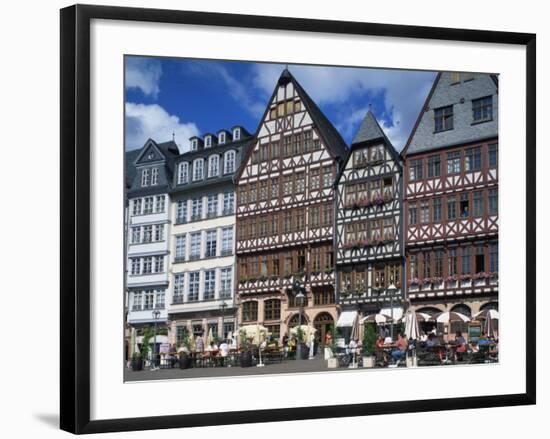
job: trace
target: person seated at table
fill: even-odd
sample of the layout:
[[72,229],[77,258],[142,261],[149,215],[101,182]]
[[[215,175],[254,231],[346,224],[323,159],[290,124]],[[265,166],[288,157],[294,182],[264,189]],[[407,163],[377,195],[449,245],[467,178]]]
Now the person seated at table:
[[426,346],[431,348],[435,347],[439,345],[439,340],[435,337],[433,333],[430,333],[427,338],[426,345]]
[[480,347],[485,346],[491,343],[491,342],[484,331],[479,338],[478,341],[478,346]]
[[375,343],[375,348],[379,350],[382,350],[384,347],[384,338],[380,335],[379,334]]
[[462,358],[462,353],[463,355],[466,351],[466,341],[464,337],[462,335],[461,331],[457,331],[455,335],[455,347],[456,345],[455,353],[454,358],[455,356],[455,361]]
[[428,335],[423,331],[422,330],[419,338],[420,342],[420,343],[424,344],[426,343],[428,339]]
[[392,351],[391,354],[396,363],[397,366],[401,360],[405,355],[407,350],[408,344],[407,340],[403,336],[400,332],[398,335],[397,342],[397,348]]

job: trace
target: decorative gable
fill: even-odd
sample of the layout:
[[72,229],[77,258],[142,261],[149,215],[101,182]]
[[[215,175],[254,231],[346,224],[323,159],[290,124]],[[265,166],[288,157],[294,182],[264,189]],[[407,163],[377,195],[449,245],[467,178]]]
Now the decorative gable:
[[153,140],[149,139],[143,147],[141,152],[136,159],[135,162],[136,165],[143,165],[163,161],[165,160],[165,156],[158,146]]

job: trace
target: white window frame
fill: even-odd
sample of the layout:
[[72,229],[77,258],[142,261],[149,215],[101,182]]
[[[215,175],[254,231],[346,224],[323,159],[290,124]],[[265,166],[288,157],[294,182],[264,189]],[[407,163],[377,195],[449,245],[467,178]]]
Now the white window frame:
[[181,302],[183,302],[185,297],[185,273],[179,273],[174,275],[174,298],[176,297],[180,297],[182,298]]
[[217,216],[218,212],[218,194],[212,194],[207,196],[207,214],[208,218]]
[[183,184],[188,183],[188,179],[189,177],[188,173],[189,167],[189,163],[187,162],[180,162],[178,166],[178,177],[177,184]]
[[165,211],[165,196],[163,195],[159,195],[157,196],[155,202],[156,200],[155,208],[157,213],[164,213]]
[[235,193],[232,191],[225,191],[223,195],[223,213],[226,214],[230,214],[234,213],[235,197]]
[[156,224],[154,229],[154,238],[156,242],[159,242],[164,241],[164,233],[165,229],[164,224]]
[[212,137],[213,136],[209,135],[204,138],[205,149],[206,148],[210,148],[212,145]]
[[149,196],[144,198],[143,209],[142,213],[145,214],[150,214],[154,213],[154,198],[153,196]]
[[133,205],[132,214],[133,216],[137,216],[141,215],[142,211],[142,199],[140,198],[138,198],[133,200]]
[[141,227],[139,226],[135,226],[131,228],[131,243],[136,244],[141,242]]
[[233,173],[235,172],[236,153],[235,150],[230,150],[225,152],[224,157],[224,174]]
[[149,175],[149,169],[142,169],[141,178],[141,186],[144,187],[149,186],[150,182]]
[[175,247],[174,251],[175,255],[175,259],[178,261],[185,261],[186,257],[186,249],[187,237],[186,233],[181,235],[177,235],[175,238]]
[[159,173],[159,169],[157,168],[152,168],[151,173],[151,185],[158,185]]
[[217,256],[218,245],[217,244],[218,239],[217,234],[217,230],[213,229],[215,230],[210,230],[206,231],[206,238],[205,257],[213,257]]
[[199,181],[204,179],[204,158],[200,158],[193,161],[193,181]]
[[[181,200],[177,202],[176,213],[176,223],[186,223],[188,219],[188,200]],[[183,217],[183,221],[181,220]]]
[[192,199],[192,203],[191,218],[193,220],[198,220],[202,219],[202,204],[203,206],[202,200],[203,202],[202,197],[196,197]]
[[220,132],[218,138],[218,143],[221,144],[225,144],[226,140],[226,133],[224,132]]
[[[201,253],[202,233],[200,232],[195,232],[190,234],[189,259],[192,260],[197,260],[201,258]],[[198,252],[193,251],[197,248]]]
[[[198,301],[200,292],[200,272],[189,272],[189,280],[187,300],[189,302]],[[193,292],[193,297],[192,295]]]
[[193,139],[192,141],[191,139],[190,150],[192,151],[196,151],[198,148],[198,139]]
[[232,267],[227,267],[220,270],[220,281],[219,294],[220,298],[226,299],[231,297],[232,287],[233,270]]
[[240,140],[241,136],[241,129],[239,128],[234,128],[233,131],[232,135],[233,137],[233,141],[235,141]]
[[219,164],[220,160],[219,159],[219,155],[211,155],[208,159],[208,178],[213,177],[215,177],[219,175]]
[[231,255],[233,251],[233,245],[234,237],[233,226],[222,228],[221,233],[222,238],[221,249],[222,255]]
[[203,300],[214,300],[216,293],[216,270],[206,270],[204,273],[204,281]]

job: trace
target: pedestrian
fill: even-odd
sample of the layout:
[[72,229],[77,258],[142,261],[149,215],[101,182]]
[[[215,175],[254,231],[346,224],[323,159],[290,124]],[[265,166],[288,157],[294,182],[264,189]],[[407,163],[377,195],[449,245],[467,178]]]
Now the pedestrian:
[[229,346],[226,340],[223,340],[219,347],[221,359],[221,366],[224,367],[226,362],[225,360],[229,353]]

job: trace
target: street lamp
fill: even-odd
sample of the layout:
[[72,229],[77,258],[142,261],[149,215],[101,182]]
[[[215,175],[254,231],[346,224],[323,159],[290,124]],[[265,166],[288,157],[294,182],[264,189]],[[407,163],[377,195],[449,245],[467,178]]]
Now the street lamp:
[[390,336],[393,342],[394,339],[393,322],[393,314],[394,316],[393,307],[393,301],[394,295],[397,290],[396,286],[392,283],[387,287],[386,291],[390,298],[391,321],[390,326]]
[[150,370],[157,370],[156,365],[155,367],[156,355],[156,350],[157,342],[156,344],[157,326],[157,322],[160,317],[161,312],[157,309],[153,310],[152,314],[154,321],[154,342],[153,351],[152,364],[153,368]]
[[222,339],[225,340],[225,335],[224,320],[225,310],[227,307],[228,306],[226,302],[224,301],[223,300],[221,305],[220,305],[222,321],[221,319],[221,331]]
[[298,360],[302,358],[301,354],[301,350],[302,346],[298,336],[301,332],[301,327],[302,323],[301,320],[303,309],[303,305],[305,297],[303,293],[300,283],[297,279],[294,283],[293,288],[295,292],[295,300],[299,307],[299,313],[298,326],[297,335],[298,341],[297,339],[296,356]]

